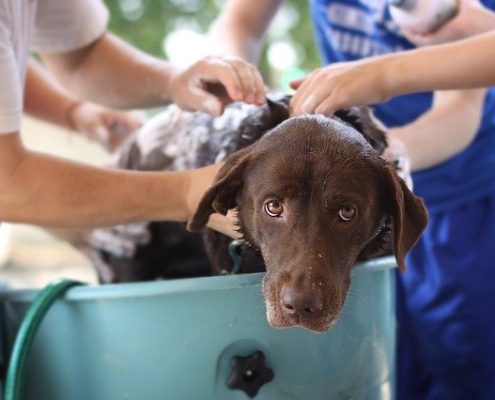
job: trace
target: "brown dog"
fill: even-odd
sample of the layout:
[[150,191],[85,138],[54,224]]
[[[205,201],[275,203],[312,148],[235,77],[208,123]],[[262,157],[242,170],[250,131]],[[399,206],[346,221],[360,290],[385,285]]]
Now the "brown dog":
[[383,243],[385,235],[393,228],[393,246],[399,267],[404,270],[404,257],[418,239],[427,222],[427,215],[422,201],[413,195],[391,167],[354,128],[340,121],[319,116],[302,116],[285,121],[252,145],[231,156],[219,173],[213,186],[205,195],[196,213],[189,223],[189,228],[195,230],[205,225],[212,212],[226,213],[228,209],[237,208],[241,232],[247,242],[260,249],[267,269],[263,285],[269,322],[276,327],[300,325],[317,332],[326,331],[340,314],[350,283],[350,272],[356,261],[375,253]]
[[[173,145],[161,143],[143,157],[143,151],[131,146],[121,158],[134,169],[159,170],[201,166],[219,159],[219,153],[230,154],[211,188],[205,195],[197,211],[188,224],[189,230],[197,230],[205,226],[210,215],[215,212],[224,213],[236,207],[239,217],[239,228],[247,244],[243,251],[243,272],[255,271],[266,266],[263,288],[269,323],[275,327],[301,326],[319,332],[327,330],[339,316],[349,287],[351,270],[356,261],[388,253],[393,248],[400,268],[404,270],[404,257],[418,239],[427,222],[427,214],[422,201],[413,195],[396,173],[395,168],[380,156],[386,146],[385,134],[375,125],[367,109],[359,108],[338,112],[336,117],[308,116],[289,118],[287,98],[258,109],[225,134],[209,133],[211,141],[200,140],[186,129],[192,125],[203,129],[206,124],[190,118],[180,124],[187,138],[174,134]],[[170,236],[185,235],[175,225],[169,229],[170,223],[154,223],[150,225],[151,241],[140,246],[135,256],[140,274],[147,264],[164,266],[170,259]],[[230,240],[218,233],[206,229],[206,248],[215,272],[231,269],[227,246]],[[128,270],[130,257],[119,264],[114,256],[110,264],[114,272],[124,265]],[[158,257],[160,250],[164,255],[162,263],[148,256]],[[146,254],[146,262],[139,261],[140,255]],[[188,139],[188,145],[176,145]],[[154,159],[155,166],[145,164]],[[213,151],[215,141],[221,144]],[[173,148],[173,154],[163,148]],[[161,227],[160,235],[154,234]],[[195,148],[191,143],[200,143]]]

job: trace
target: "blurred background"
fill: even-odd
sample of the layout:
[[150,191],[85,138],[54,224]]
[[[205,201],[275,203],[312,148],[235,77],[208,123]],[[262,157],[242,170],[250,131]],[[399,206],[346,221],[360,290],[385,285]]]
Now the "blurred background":
[[[210,25],[228,0],[105,0],[111,14],[109,29],[116,34],[144,51],[179,65],[186,65],[206,54],[207,48],[204,35]],[[58,277],[66,277],[96,283],[96,276],[88,260],[83,255],[66,243],[55,239],[40,228],[24,225],[0,224],[0,280],[15,288],[28,287],[39,287]],[[319,65],[319,59],[313,42],[307,0],[288,0],[282,6],[270,28],[259,65],[266,82],[270,87],[286,91],[291,80],[302,76]],[[26,117],[23,122],[23,140],[29,148],[103,166],[111,157],[97,145],[79,136]]]
[[[110,30],[131,43],[149,53],[180,65],[187,65],[201,56],[207,55],[208,48],[204,34],[212,22],[221,11],[228,0],[105,0],[111,14]],[[290,80],[303,75],[305,71],[318,67],[319,59],[314,43],[307,0],[287,0],[281,7],[270,27],[259,66],[268,85],[273,88],[286,89]]]

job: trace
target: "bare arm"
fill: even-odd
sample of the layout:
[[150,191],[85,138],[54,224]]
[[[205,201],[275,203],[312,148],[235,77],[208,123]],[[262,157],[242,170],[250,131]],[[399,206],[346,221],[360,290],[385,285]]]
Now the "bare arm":
[[485,91],[481,89],[472,90],[436,92],[432,109],[422,115],[415,121],[403,127],[391,129],[389,133],[390,137],[398,139],[404,144],[405,150],[410,162],[411,170],[415,171],[431,167],[450,158],[468,146],[474,138],[478,130],[481,119]]
[[[478,131],[482,116],[485,90],[470,90],[436,91],[434,95],[432,108],[412,123],[391,132],[391,136],[402,140],[411,162],[412,169],[416,170],[431,167],[450,158],[468,146],[474,138]],[[455,41],[470,36],[486,32],[495,28],[495,14],[490,10],[482,6],[478,0],[459,0],[459,11],[456,17],[436,32],[420,35],[408,31],[404,32],[410,41],[418,46],[433,45]],[[418,66],[418,70],[423,71],[428,70],[424,65]],[[448,65],[446,70],[451,69]]]
[[388,74],[390,81],[386,82],[387,97],[409,92],[418,92],[432,90],[442,90],[476,88],[495,85],[495,32],[486,34],[450,44],[425,48],[400,54],[400,53],[390,56],[390,70]]
[[[291,87],[298,88],[291,104],[294,113],[319,112],[330,114],[337,109],[353,106],[379,103],[401,94],[426,91],[477,88],[495,85],[495,31],[486,34],[449,44],[396,53],[354,62],[336,64],[313,72],[306,79],[293,82]],[[308,99],[308,92],[312,92],[316,95]]]
[[131,113],[110,109],[88,102],[80,102],[68,93],[61,85],[57,83],[37,61],[30,60],[28,66],[24,94],[24,111],[31,116],[80,133],[90,139],[98,142],[111,151],[119,147],[140,125],[140,121]]
[[495,84],[495,30],[495,13],[481,4],[478,0],[458,0],[459,10],[455,18],[440,29],[431,33],[419,35],[408,31],[403,32],[410,41],[418,46],[430,46],[414,50],[376,57],[354,62],[336,64],[317,70],[305,78],[292,82],[291,86],[297,90],[291,104],[294,113],[315,112],[330,114],[337,109],[353,106],[379,103],[401,94],[426,91],[480,88]]
[[170,76],[175,72],[175,68],[166,62],[154,58],[134,48],[123,41],[110,34],[106,34],[87,46],[67,53],[43,54],[42,58],[45,64],[70,91],[77,94],[82,98],[117,108],[135,108],[162,105],[171,100],[167,95]]
[[24,111],[29,115],[66,128],[70,128],[66,116],[66,112],[76,100],[71,96],[50,77],[46,73],[43,69],[37,62],[30,60],[28,66],[26,78],[24,98]]
[[[179,69],[166,62],[150,56],[142,52],[110,34],[105,34],[91,44],[80,49],[65,53],[44,54],[43,59],[46,65],[71,93],[77,94],[79,97],[112,107],[121,108],[141,108],[162,105],[172,101],[184,108],[201,110],[219,116],[228,102],[239,101],[261,104],[264,100],[263,82],[259,76],[255,74],[255,68],[240,60],[229,58],[208,57],[200,60],[186,69]],[[209,85],[222,86],[221,96],[215,91],[209,91]]]
[[272,19],[283,0],[267,0],[255,2],[251,0],[230,0],[225,7],[222,13],[214,23],[210,29],[209,36],[212,48],[214,54],[231,55],[237,56],[254,63],[257,62],[265,34]]
[[[105,226],[132,221],[149,220],[166,220],[186,221],[195,209],[202,193],[209,187],[219,166],[208,167],[200,170],[170,173],[136,172],[100,169],[29,151],[23,148],[18,133],[0,135],[0,220],[14,222],[25,222],[56,227],[88,227]],[[221,224],[228,226],[227,220],[220,220]]]

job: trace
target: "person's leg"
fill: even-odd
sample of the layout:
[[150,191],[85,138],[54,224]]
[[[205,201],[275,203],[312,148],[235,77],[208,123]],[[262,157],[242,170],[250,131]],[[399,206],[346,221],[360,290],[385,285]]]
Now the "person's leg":
[[397,327],[396,350],[396,366],[395,370],[396,392],[396,400],[431,400],[438,399],[430,371],[422,360],[420,348],[418,344],[409,312],[406,305],[404,288],[400,277],[398,277],[396,284],[396,307]]
[[[420,242],[410,254],[407,272],[399,278],[404,293],[403,299],[408,312],[409,326],[418,347],[411,349],[421,361],[425,370],[431,373],[432,383],[431,388],[432,392],[438,391],[438,399],[495,399],[495,313],[495,195],[439,215],[432,215],[429,226]],[[415,380],[416,376],[412,375],[406,379]]]

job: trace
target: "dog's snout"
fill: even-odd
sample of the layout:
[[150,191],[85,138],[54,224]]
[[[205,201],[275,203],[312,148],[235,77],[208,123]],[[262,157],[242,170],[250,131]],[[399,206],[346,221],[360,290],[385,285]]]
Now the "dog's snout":
[[317,292],[310,290],[297,290],[293,288],[287,287],[282,289],[281,298],[282,308],[285,314],[291,316],[295,316],[299,315],[305,317],[309,317],[317,315],[322,310],[323,306],[322,296]]

